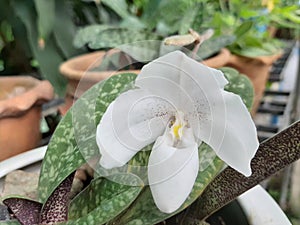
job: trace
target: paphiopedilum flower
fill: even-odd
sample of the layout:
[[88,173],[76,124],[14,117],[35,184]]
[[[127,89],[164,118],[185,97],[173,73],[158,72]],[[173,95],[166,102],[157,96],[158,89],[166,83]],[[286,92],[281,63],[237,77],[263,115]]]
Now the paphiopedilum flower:
[[224,91],[224,87],[228,82],[220,71],[207,67],[178,51],[175,51],[157,59],[145,66],[135,80],[135,88],[121,94],[109,105],[98,126],[96,138],[101,154],[100,165],[107,169],[123,166],[139,151],[149,144],[154,143],[149,159],[148,168],[148,178],[151,191],[156,205],[162,212],[171,213],[178,209],[186,200],[192,189],[199,170],[198,147],[203,142],[207,143],[223,161],[233,168],[246,176],[251,175],[250,163],[256,152],[258,145],[255,126],[247,109],[239,96],[230,92]]

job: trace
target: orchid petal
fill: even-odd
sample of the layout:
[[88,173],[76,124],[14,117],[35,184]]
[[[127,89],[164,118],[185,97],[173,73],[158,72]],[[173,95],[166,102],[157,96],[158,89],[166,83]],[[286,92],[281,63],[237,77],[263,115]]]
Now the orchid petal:
[[[213,112],[212,104],[217,99],[222,99],[222,89],[228,82],[225,78],[222,72],[208,67],[188,57],[183,52],[175,51],[157,59],[145,66],[143,68],[136,80],[135,85],[141,88],[148,90],[152,93],[158,95],[175,106],[179,110],[184,112],[190,125],[193,129],[195,137],[199,136],[200,128],[200,121],[210,119]],[[222,108],[224,108],[224,103],[220,102]],[[209,134],[210,130],[207,131]]]
[[104,167],[108,169],[122,166],[128,162],[139,150],[156,140],[156,138],[162,134],[170,117],[169,112],[172,111],[169,105],[163,101],[161,99],[151,95],[146,91],[137,89],[126,92],[122,94],[113,102],[109,106],[102,118],[97,128],[96,140],[101,154],[100,164]]
[[198,147],[194,139],[191,128],[187,128],[184,133],[183,139],[177,148],[172,146],[172,136],[167,132],[162,136],[157,139],[150,155],[148,167],[148,176],[150,188],[156,205],[162,212],[171,213],[178,209],[185,201],[189,195],[193,187],[199,170]]
[[219,89],[224,87],[228,82],[220,71],[208,67],[188,57],[183,53],[179,51],[175,51],[165,55],[144,66],[141,71],[135,82],[135,86],[148,90],[152,93],[167,99],[180,108],[186,108],[186,103],[187,99],[192,102],[198,102],[199,98],[199,91],[202,96],[209,96]]
[[[201,120],[201,130],[198,138],[210,145],[214,150],[218,156],[230,166],[246,176],[251,176],[251,170],[250,163],[255,154],[259,144],[258,142],[255,125],[251,118],[251,116],[246,107],[239,96],[229,92],[223,91],[223,98],[218,100],[225,102],[225,110],[221,108],[223,106],[217,99],[213,105],[212,119],[208,120]],[[206,131],[210,130],[210,132]]]

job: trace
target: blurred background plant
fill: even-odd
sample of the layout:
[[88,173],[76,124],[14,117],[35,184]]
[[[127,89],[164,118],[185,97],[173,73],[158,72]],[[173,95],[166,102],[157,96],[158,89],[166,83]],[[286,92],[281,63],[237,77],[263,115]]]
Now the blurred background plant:
[[[273,38],[269,34],[270,27],[288,28],[293,31],[298,30],[300,22],[299,7],[297,0],[265,0],[243,1],[233,0],[229,1],[215,0],[211,1],[205,0],[95,0],[30,0],[25,2],[20,0],[2,0],[0,4],[0,66],[1,74],[15,74],[28,73],[41,78],[49,80],[53,85],[57,94],[63,95],[65,90],[66,82],[65,78],[59,74],[58,67],[64,61],[72,57],[83,53],[100,49],[107,50],[126,43],[145,40],[161,40],[172,35],[185,35],[189,33],[189,28],[201,33],[209,28],[214,28],[215,32],[211,40],[203,43],[203,48],[198,50],[198,54],[205,52],[209,49],[214,49],[211,53],[199,56],[206,58],[218,52],[222,47],[227,46],[234,53],[253,57],[259,55],[267,55],[275,53],[281,45]],[[217,42],[220,46],[216,47]]]

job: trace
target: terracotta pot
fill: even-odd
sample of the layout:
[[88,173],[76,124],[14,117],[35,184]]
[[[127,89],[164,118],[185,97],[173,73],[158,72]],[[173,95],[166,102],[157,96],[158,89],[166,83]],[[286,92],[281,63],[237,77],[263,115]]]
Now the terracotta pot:
[[52,99],[54,95],[54,89],[48,81],[40,81],[28,76],[14,76],[10,77],[0,77],[0,161],[38,146],[41,136],[40,130],[41,108],[41,104]]
[[267,81],[269,76],[269,72],[273,63],[281,56],[281,52],[280,54],[269,56],[263,56],[255,58],[251,58],[232,54],[230,57],[229,62],[225,65],[236,69],[241,73],[244,74],[250,78],[254,87],[254,100],[251,112],[253,116],[256,112],[260,103],[260,101],[263,96],[266,84]]
[[78,56],[66,61],[61,65],[59,69],[61,74],[65,76],[68,79],[67,90],[65,98],[65,104],[60,108],[60,112],[64,115],[71,106],[75,100],[81,96],[82,94],[96,83],[117,74],[127,72],[139,74],[139,70],[135,70],[105,71],[92,71],[101,65],[103,58],[107,55],[113,54],[117,51],[112,51],[108,52],[104,51],[97,51],[95,52],[86,54]]
[[231,54],[229,50],[225,48],[222,48],[219,53],[215,56],[202,61],[203,64],[210,67],[215,68],[220,68],[224,66],[229,62]]

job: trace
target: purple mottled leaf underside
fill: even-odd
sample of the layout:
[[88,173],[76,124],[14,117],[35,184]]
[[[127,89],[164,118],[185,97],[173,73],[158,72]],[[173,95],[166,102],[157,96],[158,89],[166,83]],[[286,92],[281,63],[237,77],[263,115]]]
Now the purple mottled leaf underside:
[[55,190],[48,199],[44,205],[41,203],[27,199],[19,198],[6,198],[3,202],[11,211],[16,219],[23,225],[49,224],[67,221],[68,217],[69,194],[70,193],[73,180],[75,172],[74,172],[68,176]]
[[39,224],[39,220],[40,212],[42,208],[42,204],[38,202],[26,199],[18,198],[8,198],[3,201],[3,203],[7,206],[22,225],[34,225]]
[[43,224],[50,224],[67,221],[68,217],[68,208],[70,197],[69,195],[71,190],[72,184],[74,177],[75,172],[74,172],[68,176],[55,190],[47,200],[42,209],[42,211],[40,219],[40,223]]

